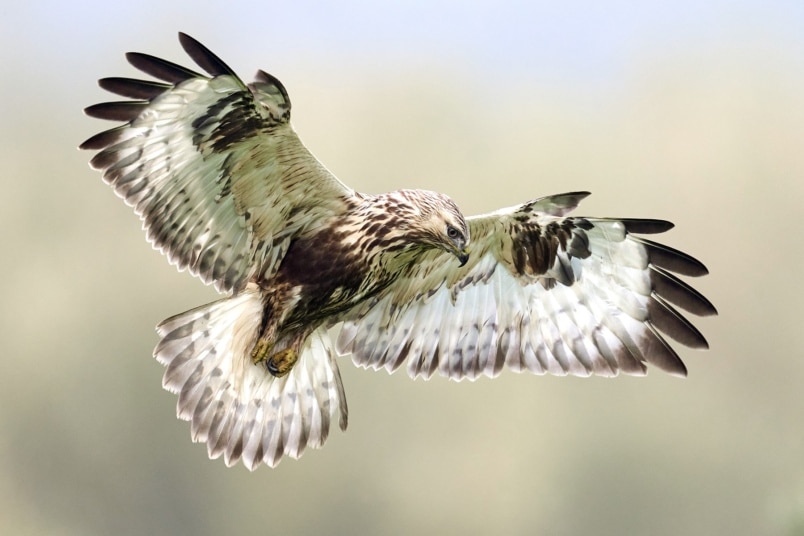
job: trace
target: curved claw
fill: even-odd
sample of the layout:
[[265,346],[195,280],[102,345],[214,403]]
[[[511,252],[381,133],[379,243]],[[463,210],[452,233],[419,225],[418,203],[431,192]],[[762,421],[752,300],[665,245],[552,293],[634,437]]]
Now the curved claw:
[[273,343],[269,340],[265,338],[260,338],[255,345],[251,353],[252,362],[256,365],[269,359],[269,353],[273,347]]
[[271,374],[276,377],[281,377],[285,375],[290,371],[297,361],[299,356],[297,352],[290,348],[288,348],[274,354],[269,358],[267,360],[266,366]]

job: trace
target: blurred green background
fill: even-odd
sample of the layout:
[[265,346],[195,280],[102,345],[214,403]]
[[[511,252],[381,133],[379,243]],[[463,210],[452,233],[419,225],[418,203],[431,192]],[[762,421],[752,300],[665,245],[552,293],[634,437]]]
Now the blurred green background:
[[[804,534],[804,348],[800,338],[803,260],[800,224],[804,171],[804,4],[798,1],[510,2],[410,1],[392,5],[345,0],[333,5],[304,2],[141,2],[14,2],[0,8],[2,194],[0,208],[5,259],[0,280],[0,531],[4,534],[535,534]],[[134,75],[122,53],[138,49],[186,64],[175,33],[182,29],[206,43],[247,80],[261,67],[283,80],[294,103],[293,124],[312,151],[348,184],[367,193],[419,186],[449,193],[469,215],[547,194],[586,188],[594,193],[578,211],[586,215],[666,218],[678,225],[661,239],[702,259],[713,274],[693,283],[719,307],[721,316],[697,322],[712,344],[709,353],[680,349],[691,375],[682,381],[654,370],[647,378],[583,379],[504,374],[499,379],[457,384],[438,378],[427,382],[355,369],[346,357],[340,362],[352,414],[348,433],[334,432],[324,449],[255,473],[207,459],[205,446],[190,443],[188,424],[175,419],[175,397],[161,389],[162,368],[151,357],[157,321],[215,298],[212,290],[173,268],[145,242],[138,220],[87,165],[89,156],[74,147],[108,124],[82,116],[81,108],[108,98],[94,83],[99,76]]]

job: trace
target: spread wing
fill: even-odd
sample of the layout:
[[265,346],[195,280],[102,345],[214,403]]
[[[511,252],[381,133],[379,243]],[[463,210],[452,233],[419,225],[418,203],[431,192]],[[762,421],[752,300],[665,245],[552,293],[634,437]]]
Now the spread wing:
[[503,367],[536,373],[613,376],[619,372],[645,374],[647,362],[676,375],[686,375],[686,368],[665,337],[695,348],[708,347],[705,338],[674,306],[697,315],[717,314],[708,300],[670,272],[694,277],[708,273],[704,266],[688,255],[634,235],[660,233],[673,227],[668,221],[650,220],[565,217],[588,193],[573,193],[548,197],[468,220],[471,236],[470,261],[461,269],[449,254],[433,250],[398,278],[382,295],[352,312],[345,320],[338,344],[339,352],[352,353],[355,363],[366,368],[394,370],[405,362],[409,375],[430,377],[435,371],[454,379],[496,376]]
[[100,150],[91,161],[91,166],[103,172],[103,177],[142,219],[149,241],[181,269],[186,269],[220,291],[241,290],[249,279],[274,271],[293,237],[343,209],[344,201],[356,194],[330,174],[303,145],[289,124],[290,102],[284,86],[272,76],[259,70],[255,82],[245,85],[230,68],[204,46],[185,34],[178,34],[184,50],[209,76],[203,75],[167,61],[140,53],[127,53],[129,63],[160,81],[147,81],[124,78],[105,78],[98,82],[106,90],[135,100],[97,104],[84,110],[92,117],[126,122],[121,126],[99,133],[83,143],[80,148]]

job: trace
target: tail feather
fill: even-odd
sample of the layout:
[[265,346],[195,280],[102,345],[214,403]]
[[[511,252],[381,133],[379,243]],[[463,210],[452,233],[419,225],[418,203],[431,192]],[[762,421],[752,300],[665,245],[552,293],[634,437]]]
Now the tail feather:
[[297,459],[307,447],[320,448],[327,438],[331,421],[338,418],[341,430],[346,430],[348,412],[335,352],[326,330],[322,327],[307,338],[297,363],[285,377],[275,378],[266,369],[251,362],[250,351],[257,338],[262,310],[259,288],[248,286],[241,294],[205,305],[167,319],[156,328],[161,339],[154,352],[156,359],[166,367],[162,386],[178,395],[177,417],[191,422],[192,439],[197,442],[206,442],[211,459],[222,456],[229,467],[241,460],[251,471],[261,463],[275,467],[284,455]]

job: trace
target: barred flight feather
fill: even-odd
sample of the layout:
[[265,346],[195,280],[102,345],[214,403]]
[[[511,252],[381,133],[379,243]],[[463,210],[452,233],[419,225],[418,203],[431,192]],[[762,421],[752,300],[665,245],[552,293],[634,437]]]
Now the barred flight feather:
[[207,443],[210,457],[224,456],[226,464],[231,466],[241,459],[250,470],[263,463],[274,467],[284,455],[298,458],[307,446],[314,448],[322,446],[328,435],[331,421],[338,420],[341,430],[347,427],[348,412],[335,354],[325,330],[315,332],[308,338],[299,361],[288,376],[276,379],[267,374],[264,367],[251,363],[250,349],[257,337],[262,303],[260,292],[256,286],[250,286],[235,297],[221,300],[186,312],[166,320],[157,327],[161,340],[154,353],[156,359],[166,367],[162,386],[178,395],[177,413],[180,418],[191,422],[191,434],[194,441]]
[[[177,416],[190,422],[192,440],[206,444],[209,456],[231,465],[240,461],[251,470],[323,445],[335,419],[346,429],[347,404],[336,360],[337,353],[350,354],[358,366],[392,372],[403,366],[411,377],[439,375],[458,380],[497,376],[504,369],[542,374],[590,376],[645,375],[649,364],[676,375],[686,375],[686,367],[665,337],[692,348],[707,348],[706,339],[679,309],[697,316],[717,314],[713,304],[678,276],[705,276],[706,266],[687,254],[639,236],[663,233],[674,226],[665,220],[576,217],[569,215],[589,193],[580,191],[549,196],[467,219],[446,195],[422,190],[403,190],[380,195],[359,194],[339,181],[305,148],[290,125],[291,103],[285,86],[263,70],[247,85],[215,54],[187,34],[179,34],[180,45],[204,73],[147,54],[128,53],[127,61],[156,81],[121,77],[101,78],[100,87],[130,100],[96,104],[84,110],[92,117],[124,123],[88,138],[80,148],[99,151],[89,163],[142,220],[147,239],[172,262],[228,296],[167,319],[156,328],[160,339],[153,355],[165,366],[163,386],[177,395]],[[336,344],[328,334],[340,326]]]

